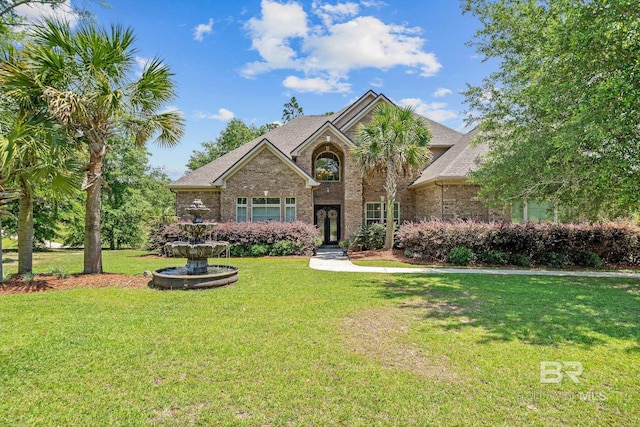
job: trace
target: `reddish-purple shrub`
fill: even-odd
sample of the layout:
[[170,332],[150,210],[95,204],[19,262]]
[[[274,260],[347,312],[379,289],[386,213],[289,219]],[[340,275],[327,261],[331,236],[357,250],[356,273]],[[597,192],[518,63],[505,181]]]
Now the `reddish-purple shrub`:
[[570,259],[576,259],[586,252],[594,252],[606,263],[619,263],[623,262],[640,263],[640,228],[629,223],[619,222],[600,224],[502,223],[479,223],[471,221],[444,222],[435,220],[416,223],[406,223],[401,226],[396,235],[399,247],[413,254],[429,260],[444,261],[451,250],[457,247],[466,247],[472,249],[477,255],[492,251],[500,251],[512,255],[521,254],[539,262],[547,254],[553,252],[566,256]]
[[[271,245],[280,241],[291,241],[296,255],[310,255],[317,249],[321,242],[318,229],[314,225],[299,221],[291,222],[283,222],[271,221],[269,222],[247,222],[239,223],[235,222],[219,223],[208,239],[218,241],[227,241],[236,246],[242,247],[244,252],[248,253],[252,245]],[[161,254],[165,243],[177,240],[183,240],[187,238],[181,235],[175,223],[166,226],[152,233],[147,248]]]

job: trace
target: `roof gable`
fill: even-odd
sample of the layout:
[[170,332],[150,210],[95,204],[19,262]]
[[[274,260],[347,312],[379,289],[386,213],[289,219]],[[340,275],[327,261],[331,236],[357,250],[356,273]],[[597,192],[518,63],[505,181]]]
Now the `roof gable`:
[[489,147],[484,144],[472,145],[471,142],[474,136],[478,133],[477,128],[459,138],[461,139],[449,149],[441,156],[425,168],[420,177],[411,184],[408,188],[414,188],[437,181],[451,180],[452,181],[462,181],[466,179],[469,173],[478,168],[477,160],[488,151]]
[[224,188],[226,187],[226,181],[236,173],[244,166],[257,156],[264,149],[268,150],[295,172],[304,180],[307,188],[315,187],[321,184],[312,178],[268,140],[269,139],[264,138],[257,144],[237,162],[221,174],[216,180],[212,182],[213,186]]
[[369,90],[362,96],[357,100],[343,109],[338,112],[332,120],[332,121],[337,128],[340,128],[352,118],[354,114],[356,114],[363,109],[377,98],[378,94],[371,90]]
[[299,156],[301,151],[315,140],[319,136],[328,131],[331,130],[333,134],[337,136],[341,141],[351,148],[354,146],[353,142],[347,137],[331,122],[327,121],[326,123],[319,128],[305,140],[300,144],[291,152],[291,156],[295,157]]

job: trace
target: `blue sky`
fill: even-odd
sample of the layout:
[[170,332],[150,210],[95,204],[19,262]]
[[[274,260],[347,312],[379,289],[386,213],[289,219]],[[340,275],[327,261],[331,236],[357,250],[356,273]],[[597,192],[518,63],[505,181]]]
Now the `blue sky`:
[[479,24],[472,16],[462,15],[459,0],[246,0],[242,1],[166,0],[107,0],[111,9],[87,3],[101,25],[119,24],[132,27],[137,37],[138,59],[140,64],[155,56],[162,58],[176,75],[178,98],[168,107],[182,110],[186,121],[186,131],[182,142],[174,149],[161,149],[149,143],[152,165],[162,167],[173,180],[184,174],[189,156],[204,141],[215,140],[232,117],[258,125],[281,120],[283,104],[294,95],[307,115],[337,111],[371,89],[388,97],[399,105],[413,105],[419,113],[457,130],[463,130],[464,109],[462,92],[468,83],[476,84],[491,71],[490,65],[483,64],[472,48],[466,46]]

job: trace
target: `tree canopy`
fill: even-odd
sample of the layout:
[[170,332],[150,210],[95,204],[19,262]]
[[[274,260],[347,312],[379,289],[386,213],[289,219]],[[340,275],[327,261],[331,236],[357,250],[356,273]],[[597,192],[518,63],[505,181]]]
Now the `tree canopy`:
[[482,85],[469,87],[466,92],[470,121],[479,123],[481,131],[477,141],[490,144],[492,149],[473,178],[482,184],[481,196],[495,204],[524,200],[547,200],[556,202],[572,216],[617,216],[637,212],[640,199],[640,62],[640,3],[636,0],[605,1],[557,0],[550,2],[507,0],[497,2],[486,0],[467,0],[464,10],[479,18],[482,26],[471,43],[484,58],[499,60],[499,69],[484,79]]
[[254,125],[247,125],[241,119],[235,118],[228,122],[228,124],[215,141],[207,141],[202,143],[202,150],[194,150],[191,155],[187,163],[188,169],[192,171],[216,159],[250,141],[268,132],[279,125],[272,123],[257,127]]

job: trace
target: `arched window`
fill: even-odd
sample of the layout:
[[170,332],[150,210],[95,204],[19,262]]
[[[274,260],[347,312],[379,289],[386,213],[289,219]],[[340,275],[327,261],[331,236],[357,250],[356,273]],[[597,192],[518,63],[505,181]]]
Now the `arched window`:
[[315,179],[319,181],[340,181],[340,164],[338,156],[334,153],[326,151],[317,156],[315,162]]

